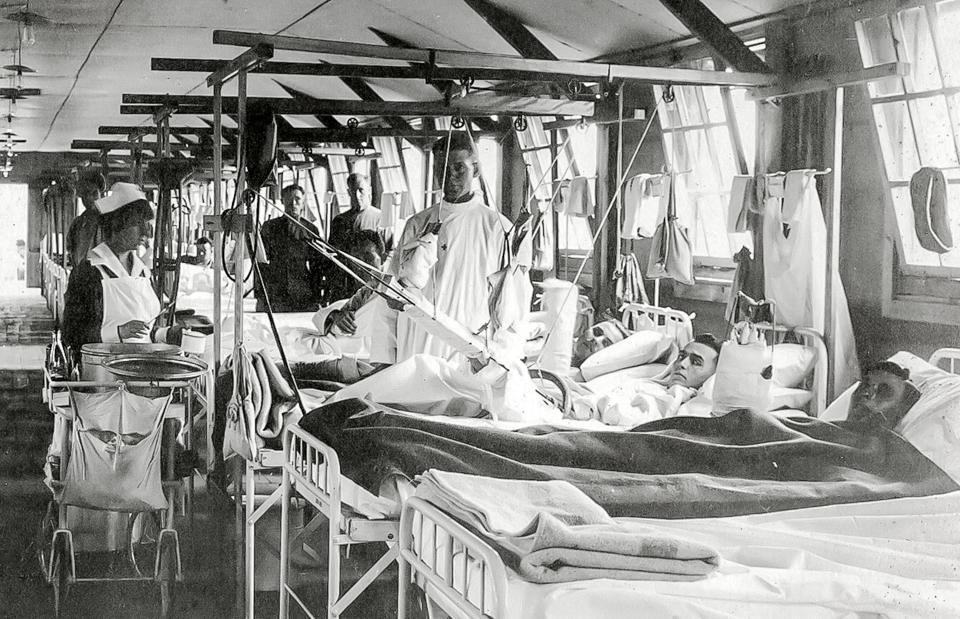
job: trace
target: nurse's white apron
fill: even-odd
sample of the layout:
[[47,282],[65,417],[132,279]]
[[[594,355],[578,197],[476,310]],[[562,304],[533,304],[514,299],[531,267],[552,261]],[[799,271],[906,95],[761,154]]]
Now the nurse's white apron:
[[[160,302],[152,287],[149,268],[134,254],[132,272],[128,273],[121,261],[104,242],[89,252],[90,263],[101,273],[103,297],[103,318],[101,328],[101,341],[105,343],[120,342],[118,330],[120,326],[132,320],[138,320],[148,323],[160,313]],[[123,342],[150,343],[149,333],[139,337],[126,338]]]

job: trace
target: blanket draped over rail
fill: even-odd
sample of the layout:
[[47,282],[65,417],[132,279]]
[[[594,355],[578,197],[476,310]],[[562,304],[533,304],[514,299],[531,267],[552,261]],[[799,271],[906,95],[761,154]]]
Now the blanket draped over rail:
[[429,468],[499,478],[569,481],[614,516],[669,518],[715,517],[909,496],[925,496],[958,490],[956,483],[907,442],[888,430],[857,427],[804,417],[785,419],[740,410],[718,418],[675,417],[644,424],[625,432],[564,431],[541,426],[515,431],[456,426],[390,410],[356,398],[323,406],[304,417],[299,424],[338,451],[343,474],[375,493],[387,477],[397,473],[411,479]]

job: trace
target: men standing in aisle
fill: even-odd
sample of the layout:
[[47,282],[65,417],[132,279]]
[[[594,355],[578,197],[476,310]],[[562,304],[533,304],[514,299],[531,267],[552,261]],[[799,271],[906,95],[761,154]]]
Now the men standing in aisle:
[[[261,228],[261,237],[269,265],[261,270],[273,311],[281,312],[315,311],[319,306],[321,285],[321,255],[306,243],[309,235],[286,217],[278,217],[264,223]],[[304,192],[300,185],[285,186],[281,193],[281,200],[286,214],[314,234],[319,234],[316,226],[303,217]],[[266,307],[262,293],[258,291],[257,311],[265,311]]]
[[381,218],[381,210],[372,206],[371,184],[367,176],[354,172],[349,175],[346,180],[350,202],[350,209],[338,215],[332,219],[329,240],[330,244],[339,249],[345,250],[347,241],[352,232],[359,230],[370,230],[379,233]]
[[76,193],[85,210],[73,220],[67,234],[65,243],[70,266],[75,266],[86,259],[87,252],[102,241],[102,235],[100,231],[99,214],[96,205],[96,201],[101,198],[105,190],[105,178],[98,172],[89,172],[81,176],[77,184]]
[[[479,173],[478,155],[473,142],[465,132],[454,132],[438,141],[432,147],[435,177],[443,190],[441,202],[414,215],[407,221],[391,262],[391,271],[412,296],[418,298],[489,342],[504,342],[512,325],[495,319],[501,315],[504,301],[517,305],[511,316],[526,315],[532,292],[525,268],[517,271],[521,276],[511,281],[518,287],[516,293],[494,298],[490,278],[507,266],[513,237],[512,223],[495,209],[485,204],[475,186]],[[371,354],[371,363],[398,363],[418,354],[429,354],[452,361],[463,362],[452,345],[433,335],[405,315],[381,303],[381,318],[375,322]],[[529,258],[529,252],[521,249],[517,255]],[[523,245],[529,249],[528,236]]]

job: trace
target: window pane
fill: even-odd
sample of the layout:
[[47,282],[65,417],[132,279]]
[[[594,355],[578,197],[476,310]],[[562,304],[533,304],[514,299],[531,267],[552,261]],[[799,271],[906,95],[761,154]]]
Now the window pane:
[[942,84],[937,63],[931,34],[927,20],[925,9],[921,7],[902,10],[898,17],[902,37],[900,38],[905,52],[903,60],[910,63],[911,67],[910,74],[904,78],[908,91],[914,92],[930,90],[941,88]]
[[946,167],[958,165],[954,139],[944,96],[936,96],[912,100],[910,104],[919,145],[921,164],[925,166],[940,167]]
[[[863,66],[867,68],[877,65],[898,61],[893,37],[887,16],[881,16],[857,22],[856,27]],[[902,93],[902,83],[900,79],[891,79],[880,81],[873,81],[868,84],[869,91],[872,97]]]
[[907,180],[920,166],[909,118],[905,101],[892,103],[878,104],[873,105],[876,124],[889,180]]
[[937,8],[938,17],[936,27],[938,38],[938,44],[943,64],[942,68],[944,80],[947,86],[960,86],[960,65],[957,61],[960,57],[960,12],[960,0],[951,0],[938,3]]
[[702,87],[704,101],[707,111],[707,116],[708,122],[715,123],[726,122],[726,116],[723,107],[722,99],[719,87]]
[[697,87],[693,86],[682,86],[673,88],[676,95],[676,101],[680,109],[681,120],[683,125],[701,124],[705,121],[702,115],[697,96]]
[[746,99],[746,89],[731,89],[730,94],[732,100],[737,126],[740,132],[740,136],[748,169],[753,171],[755,159],[756,137],[756,103]]

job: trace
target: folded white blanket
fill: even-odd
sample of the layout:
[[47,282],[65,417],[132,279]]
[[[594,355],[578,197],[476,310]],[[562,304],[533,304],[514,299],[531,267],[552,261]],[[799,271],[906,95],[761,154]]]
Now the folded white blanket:
[[517,570],[524,579],[539,583],[565,582],[601,578],[628,580],[694,580],[702,578],[717,568],[719,560],[717,552],[706,545],[665,534],[657,528],[635,524],[619,525],[598,505],[573,485],[564,481],[532,481],[492,478],[431,470],[420,476],[416,494],[476,530],[517,559]]
[[[656,528],[630,525],[611,524],[568,526],[547,513],[540,517],[536,532],[526,539],[514,540],[519,556],[519,573],[526,580],[539,583],[565,582],[598,578],[608,578],[622,580],[672,580],[686,581],[701,579],[716,569],[719,563],[718,553],[708,546],[664,533]],[[529,551],[523,552],[528,543]]]
[[416,495],[436,505],[452,516],[466,523],[481,533],[493,538],[525,536],[537,530],[539,519],[544,515],[549,515],[561,522],[573,525],[596,524],[613,524],[613,520],[603,509],[581,491],[567,481],[533,481],[493,478],[448,472],[431,469],[419,477]]

